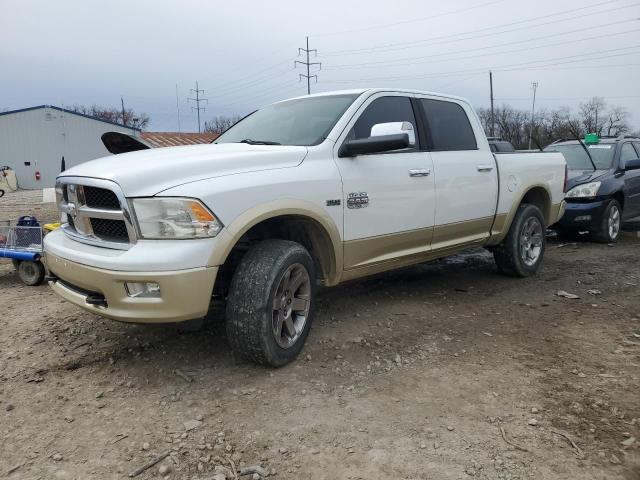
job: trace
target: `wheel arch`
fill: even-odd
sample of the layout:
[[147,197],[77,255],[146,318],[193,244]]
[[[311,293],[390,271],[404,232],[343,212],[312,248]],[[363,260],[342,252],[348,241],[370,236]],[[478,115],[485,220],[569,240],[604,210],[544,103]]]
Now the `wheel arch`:
[[536,205],[541,211],[545,222],[545,227],[548,227],[550,220],[553,216],[553,207],[551,194],[547,186],[542,184],[536,184],[521,193],[517,201],[514,201],[509,212],[506,214],[496,216],[489,245],[495,245],[501,242],[505,238],[509,231],[519,207],[524,203]]
[[224,267],[233,257],[233,253],[253,241],[269,238],[278,238],[296,241],[307,248],[315,263],[318,276],[327,285],[338,284],[342,268],[342,253],[340,232],[332,218],[317,205],[306,201],[279,200],[254,207],[244,212],[223,230],[217,239],[216,245],[208,261],[208,265]]

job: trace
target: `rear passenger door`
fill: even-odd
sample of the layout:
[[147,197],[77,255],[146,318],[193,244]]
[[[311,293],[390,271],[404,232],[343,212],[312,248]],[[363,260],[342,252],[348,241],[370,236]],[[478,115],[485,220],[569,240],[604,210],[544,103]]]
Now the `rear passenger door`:
[[[629,219],[640,215],[640,170],[630,170],[624,172],[625,205],[623,211],[623,219]],[[624,168],[626,162],[640,157],[640,150],[636,144],[635,146],[630,142],[625,142],[621,147],[619,162],[620,168]],[[635,152],[637,148],[639,151]]]
[[494,218],[497,200],[498,186],[496,163],[492,153],[486,146],[479,147],[476,138],[483,138],[484,134],[470,106],[463,102],[430,98],[420,98],[434,168],[436,199],[435,224],[432,245],[433,250],[444,248],[458,244],[476,241],[488,237]]

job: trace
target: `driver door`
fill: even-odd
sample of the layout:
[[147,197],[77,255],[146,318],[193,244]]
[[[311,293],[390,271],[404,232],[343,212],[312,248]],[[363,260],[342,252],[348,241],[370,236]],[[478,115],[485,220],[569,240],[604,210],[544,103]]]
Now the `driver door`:
[[[418,125],[412,101],[408,96],[390,93],[382,93],[370,97],[345,130],[344,134],[335,145],[334,156],[342,178],[343,188],[344,230],[344,269],[353,269],[398,260],[404,257],[423,254],[430,249],[435,213],[435,196],[433,166],[429,152],[421,150],[418,132]],[[353,157],[340,157],[338,151],[343,142],[350,139],[363,139],[373,136],[393,134],[402,131],[409,134],[411,146],[406,149],[380,153],[364,154]]]

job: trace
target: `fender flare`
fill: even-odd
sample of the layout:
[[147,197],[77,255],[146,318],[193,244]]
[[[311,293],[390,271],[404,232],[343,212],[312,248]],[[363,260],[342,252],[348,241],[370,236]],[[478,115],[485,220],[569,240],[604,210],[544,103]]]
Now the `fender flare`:
[[223,265],[238,241],[254,226],[269,219],[287,215],[294,215],[315,221],[324,230],[330,242],[333,251],[329,253],[329,267],[326,277],[326,284],[331,285],[338,284],[343,268],[343,259],[342,242],[339,230],[331,217],[318,205],[308,201],[296,199],[281,199],[255,206],[243,212],[221,231],[216,239],[215,246],[208,260],[207,266],[219,266]]
[[543,216],[547,219],[553,218],[553,211],[554,205],[552,202],[552,195],[547,185],[541,184],[536,184],[532,185],[529,185],[527,189],[521,192],[517,198],[517,201],[512,202],[511,209],[505,214],[497,214],[492,229],[492,235],[487,245],[497,245],[505,238],[508,233],[514,218],[519,207],[522,203],[525,196],[535,189],[539,188],[543,189],[546,193],[548,201],[548,211],[542,211]]

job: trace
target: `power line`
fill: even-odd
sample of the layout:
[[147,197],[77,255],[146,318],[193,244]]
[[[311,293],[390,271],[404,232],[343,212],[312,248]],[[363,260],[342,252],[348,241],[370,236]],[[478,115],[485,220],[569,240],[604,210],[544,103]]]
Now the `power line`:
[[198,133],[202,133],[201,132],[200,110],[205,111],[206,109],[205,107],[201,107],[200,104],[203,102],[208,104],[208,99],[200,97],[201,92],[203,95],[205,90],[199,89],[198,81],[196,81],[196,89],[191,89],[189,90],[195,94],[195,98],[190,97],[186,100],[195,102],[196,106],[190,108],[197,111],[198,129]]
[[[388,49],[388,51],[409,48],[414,45],[426,43],[431,44],[434,40],[449,39],[453,39],[443,42],[436,42],[438,44],[478,38],[516,31],[520,31],[523,28],[532,28],[589,17],[602,13],[609,13],[613,11],[634,7],[639,4],[637,2],[617,8],[575,15],[575,9],[571,9],[509,23],[487,27],[469,31],[437,36],[421,40],[405,42],[400,42],[357,49],[341,50],[325,53],[321,57],[350,55],[365,53],[383,49]],[[548,22],[525,27],[473,36],[462,39],[456,39],[456,37],[483,32],[486,32],[494,29],[519,25],[565,14],[572,14],[569,18],[558,19]],[[581,11],[607,4],[616,3],[623,0],[610,0],[587,5],[581,7]]]
[[[293,56],[285,60],[243,78],[246,80],[239,79],[229,83],[226,87],[216,87],[215,90],[216,93],[211,97],[214,98],[227,95],[235,91],[241,90],[249,86],[262,83],[265,79],[272,78],[272,76],[282,74],[292,70],[290,64],[297,57]],[[285,64],[289,65],[288,68],[279,70],[275,72],[263,73]]]
[[310,80],[312,77],[316,79],[316,83],[318,78],[317,75],[310,75],[310,67],[317,65],[321,70],[322,66],[321,62],[310,62],[310,58],[309,56],[310,52],[314,52],[317,57],[317,49],[309,49],[309,38],[307,35],[306,40],[306,48],[298,48],[298,55],[304,51],[306,55],[306,62],[304,62],[297,60],[294,61],[294,67],[299,64],[306,67],[306,74],[299,74],[299,79],[306,78],[307,80],[307,94],[310,94]]
[[[564,41],[534,46],[528,46],[521,48],[503,51],[483,53],[464,57],[449,58],[453,55],[491,48],[497,47],[482,47],[474,49],[469,49],[451,52],[427,55],[415,57],[405,57],[401,59],[371,62],[367,62],[356,64],[349,64],[335,65],[326,69],[329,70],[376,68],[382,66],[388,67],[409,66],[413,66],[419,64],[441,62],[455,61],[486,56],[492,56],[504,54],[515,53],[549,47],[553,47],[607,37],[608,38],[615,36],[638,32],[640,29],[633,29],[620,32],[610,33]],[[442,60],[433,60],[417,62],[414,60],[430,59],[444,56],[448,57]],[[504,44],[498,46],[508,46],[512,44],[523,43],[520,41]],[[396,63],[394,62],[413,61],[410,63]],[[532,40],[540,39],[546,37],[538,37]]]
[[[568,35],[575,33],[587,31],[591,31],[595,29],[599,29],[621,24],[626,23],[638,22],[640,19],[636,18],[632,18],[592,26],[559,32],[551,34],[543,35],[522,40],[511,41],[499,44],[487,46],[442,53],[438,54],[433,54],[425,56],[411,57],[405,57],[405,59],[412,58],[431,58],[441,56],[478,51],[507,46],[526,43],[538,40]],[[445,44],[449,42],[441,42]],[[339,65],[334,66],[339,68]]]
[[[595,51],[582,54],[551,58],[546,59],[499,66],[491,68],[493,72],[499,71],[504,72],[519,70],[536,69],[571,63],[604,59],[608,59],[614,57],[637,54],[640,52],[610,53],[628,49],[640,48],[640,44],[627,47]],[[388,76],[389,77],[373,77],[345,80],[323,80],[323,83],[344,83],[378,81],[411,80],[436,78],[465,75],[471,73],[486,74],[486,67],[460,70],[445,72],[439,72],[422,75]],[[544,64],[536,67],[528,68],[524,68],[532,65],[543,63]],[[568,60],[554,63],[544,63],[545,62],[554,62],[557,60]],[[608,54],[598,57],[593,55]]]
[[265,98],[271,98],[275,92],[279,92],[285,90],[291,89],[295,85],[299,85],[298,81],[290,79],[285,82],[280,84],[275,85],[270,88],[261,90],[261,92],[253,95],[250,95],[238,98],[236,97],[232,102],[222,105],[217,108],[222,109],[226,109],[235,105],[242,103],[251,103],[258,99]]
[[373,30],[378,30],[382,28],[386,28],[409,24],[450,15],[467,12],[467,11],[480,8],[494,4],[503,2],[506,0],[494,0],[470,7],[466,7],[437,14],[426,17],[417,18],[391,23],[346,30],[317,34],[311,36],[314,37],[323,37]]

